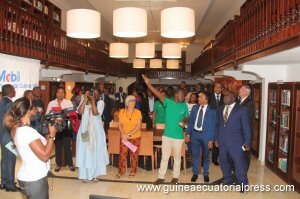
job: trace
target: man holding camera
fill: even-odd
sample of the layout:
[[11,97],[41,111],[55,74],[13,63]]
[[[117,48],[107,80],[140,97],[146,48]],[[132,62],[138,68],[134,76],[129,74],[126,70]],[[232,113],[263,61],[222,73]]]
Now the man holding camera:
[[[72,131],[73,130],[68,128],[69,124],[62,132],[56,134],[55,141],[55,145],[56,161],[57,167],[55,168],[55,172],[59,172],[62,166],[62,147],[64,147],[64,152],[65,156],[64,156],[71,171],[75,171],[75,167],[73,165],[71,147]],[[48,114],[51,110],[55,111],[59,111],[63,109],[70,108],[74,107],[73,106],[72,102],[69,100],[65,99],[65,89],[61,87],[58,87],[56,91],[56,96],[57,98],[49,103],[47,109],[46,114]]]

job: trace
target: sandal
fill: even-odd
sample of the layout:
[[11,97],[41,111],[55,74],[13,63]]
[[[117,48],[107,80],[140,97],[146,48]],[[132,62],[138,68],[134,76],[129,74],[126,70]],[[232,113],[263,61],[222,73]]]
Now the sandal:
[[121,174],[116,174],[115,177],[115,179],[120,179],[121,178]]
[[130,173],[128,177],[131,178],[135,177],[135,173]]
[[61,168],[60,166],[57,166],[54,171],[57,172],[59,172]]
[[99,182],[99,179],[95,178],[94,178],[91,180],[95,183]]
[[85,178],[83,181],[82,179],[82,183],[85,184],[88,182]]

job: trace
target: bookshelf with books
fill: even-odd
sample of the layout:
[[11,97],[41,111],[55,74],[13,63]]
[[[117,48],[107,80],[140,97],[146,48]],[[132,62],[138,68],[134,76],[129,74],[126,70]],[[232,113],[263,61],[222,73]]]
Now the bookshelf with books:
[[252,150],[252,154],[258,158],[259,149],[260,133],[260,119],[261,95],[261,83],[257,83],[252,85],[252,98],[255,104],[255,111],[253,123],[253,135]]
[[272,83],[269,86],[269,92],[268,115],[268,119],[266,151],[266,164],[270,169],[287,182],[290,182],[291,178],[291,174],[292,156],[294,150],[291,148],[294,135],[294,127],[295,123],[294,116],[294,112],[295,107],[294,102],[295,88],[298,83],[284,83],[280,84]]
[[293,136],[294,139],[291,140],[292,146],[291,144],[292,151],[291,170],[291,182],[294,186],[295,185],[297,191],[300,192],[300,145],[300,98],[300,84],[297,84],[295,87],[295,98],[294,102],[295,108],[294,108],[295,122]]

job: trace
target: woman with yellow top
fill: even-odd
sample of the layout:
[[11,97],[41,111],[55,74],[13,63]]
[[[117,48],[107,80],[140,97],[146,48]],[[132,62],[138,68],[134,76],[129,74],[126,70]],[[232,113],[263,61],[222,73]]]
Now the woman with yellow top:
[[[142,116],[141,112],[137,109],[135,109],[135,107],[136,101],[134,96],[130,95],[126,97],[125,102],[125,108],[120,110],[119,115],[119,128],[121,135],[120,149],[119,164],[118,174],[114,177],[119,178],[125,173],[126,169],[127,157],[128,151],[130,152],[131,166],[131,171],[129,177],[134,177],[137,171],[137,164],[140,144],[141,136],[141,130]],[[131,142],[133,145],[137,146],[137,150],[134,153],[127,148],[123,143],[122,140]]]

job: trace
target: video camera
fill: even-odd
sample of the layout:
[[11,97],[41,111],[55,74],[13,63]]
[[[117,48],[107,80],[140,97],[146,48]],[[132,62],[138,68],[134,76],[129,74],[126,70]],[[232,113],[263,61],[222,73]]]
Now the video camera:
[[[41,131],[43,135],[45,135],[49,133],[48,124],[55,127],[57,131],[57,132],[61,132],[67,127],[67,123],[66,120],[68,120],[68,114],[74,112],[76,112],[76,108],[70,107],[72,108],[61,109],[63,110],[57,111],[50,111],[49,113],[42,117],[41,122]],[[57,122],[57,120],[60,120],[60,122]]]

